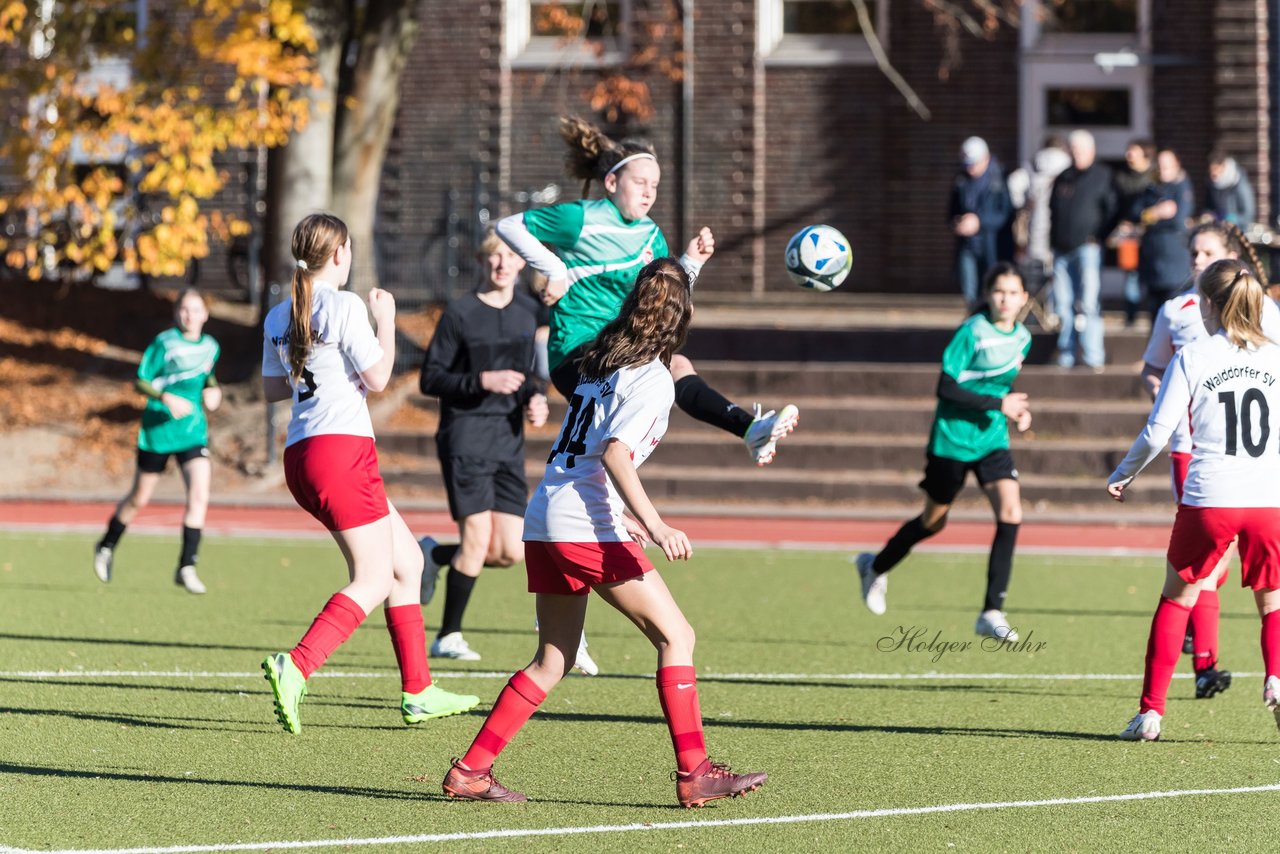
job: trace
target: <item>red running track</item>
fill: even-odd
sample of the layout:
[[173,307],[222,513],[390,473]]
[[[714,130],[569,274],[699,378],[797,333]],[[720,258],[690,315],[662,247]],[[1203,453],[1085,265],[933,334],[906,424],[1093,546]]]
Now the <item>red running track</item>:
[[[902,520],[867,520],[725,516],[671,516],[667,520],[687,533],[694,544],[753,547],[801,546],[841,548],[878,547],[896,531]],[[1019,548],[1039,551],[1124,552],[1163,552],[1168,546],[1168,524],[1123,526],[1096,524],[1025,523],[1019,535]],[[298,507],[216,505],[209,508],[205,531],[213,536],[325,536],[324,528]],[[102,531],[115,505],[101,502],[0,501],[0,529]],[[954,521],[938,536],[927,542],[932,549],[986,549],[993,533],[993,522]],[[130,528],[135,531],[172,532],[181,526],[182,506],[173,504],[154,504],[141,511]],[[456,526],[445,511],[404,510],[402,514],[416,535],[442,535],[447,539],[456,537]]]

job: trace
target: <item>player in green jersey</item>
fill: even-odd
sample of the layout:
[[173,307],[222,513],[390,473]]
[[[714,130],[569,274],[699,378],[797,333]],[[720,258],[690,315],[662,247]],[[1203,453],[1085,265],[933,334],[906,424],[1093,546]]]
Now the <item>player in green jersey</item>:
[[121,536],[138,511],[147,505],[171,455],[178,459],[186,488],[181,550],[175,573],[175,583],[196,595],[207,591],[196,572],[197,554],[207,511],[211,479],[206,412],[216,410],[223,398],[212,371],[221,351],[217,341],[202,331],[209,316],[206,302],[198,290],[189,287],[180,292],[175,303],[176,326],[159,334],[144,353],[134,386],[148,398],[142,417],[135,475],[128,494],[120,501],[102,539],[95,545],[94,570],[100,580],[108,583],[112,579],[114,551]]
[[[602,328],[616,317],[641,268],[670,252],[661,230],[648,215],[655,202],[661,171],[652,145],[645,140],[630,138],[615,142],[592,125],[578,118],[563,118],[560,131],[569,147],[568,164],[570,175],[584,180],[584,197],[592,181],[600,181],[605,197],[530,210],[499,221],[497,233],[536,270],[547,277],[543,300],[553,306],[550,323],[549,360],[552,384],[567,398],[577,385],[577,365]],[[798,408],[789,404],[777,411],[745,410],[715,391],[698,375],[689,359],[677,353],[669,366],[676,386],[676,405],[693,417],[742,438],[754,463],[764,466],[773,460],[777,442],[793,430],[799,418]],[[715,250],[714,235],[704,226],[690,242],[680,262],[693,281]]]
[[1032,420],[1026,394],[1012,392],[1012,385],[1030,348],[1031,336],[1018,319],[1029,297],[1022,275],[1011,263],[999,263],[990,270],[986,279],[986,305],[963,323],[944,352],[937,391],[938,403],[928,446],[924,480],[920,484],[926,496],[923,514],[905,523],[878,554],[864,553],[856,557],[864,602],[874,614],[884,614],[888,572],[906,556],[915,544],[942,531],[952,504],[963,487],[968,471],[973,471],[990,501],[997,524],[989,558],[986,597],[974,629],[980,635],[1013,642],[1019,639],[1004,613],[1004,601],[1011,574],[1012,559],[1021,520],[1021,501],[1018,477],[1009,448],[1008,422],[1012,421],[1020,432],[1027,430]]

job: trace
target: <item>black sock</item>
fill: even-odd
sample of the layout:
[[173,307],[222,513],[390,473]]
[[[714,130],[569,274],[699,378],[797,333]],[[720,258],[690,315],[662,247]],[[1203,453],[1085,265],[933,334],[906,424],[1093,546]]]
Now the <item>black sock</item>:
[[877,574],[882,574],[892,569],[903,559],[917,543],[932,536],[937,531],[931,531],[924,526],[922,516],[917,516],[902,525],[875,558],[872,565]]
[[462,617],[476,582],[476,577],[465,575],[451,567],[446,577],[446,592],[442,618],[442,625],[437,637],[442,637],[451,633],[461,631]]
[[677,406],[692,417],[743,438],[754,418],[752,414],[732,402],[710,387],[699,375],[693,374],[675,381],[675,399]]
[[196,565],[198,557],[197,555],[202,534],[202,529],[184,526],[182,530],[182,546],[178,566],[179,568]]
[[450,566],[454,557],[459,549],[460,544],[453,544],[449,545],[437,544],[431,551],[430,556],[431,560],[438,566]]
[[98,542],[97,547],[115,548],[126,529],[126,525],[119,520],[118,516],[113,514],[109,522],[107,530],[102,539]]
[[996,533],[993,539],[989,560],[986,598],[983,606],[984,610],[1003,610],[1005,597],[1010,581],[1012,569],[1012,560],[1020,524],[997,522]]

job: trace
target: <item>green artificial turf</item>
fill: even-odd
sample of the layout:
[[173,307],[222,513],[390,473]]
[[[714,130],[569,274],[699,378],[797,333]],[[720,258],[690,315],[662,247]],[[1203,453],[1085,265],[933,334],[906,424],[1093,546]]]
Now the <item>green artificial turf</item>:
[[[376,843],[370,850],[508,851],[1209,850],[1270,848],[1280,794],[1275,791],[673,829],[667,822],[712,822],[1269,785],[1280,783],[1280,734],[1260,700],[1261,677],[1244,677],[1217,699],[1195,702],[1190,679],[1175,679],[1161,743],[1129,745],[1113,738],[1135,712],[1140,679],[1031,679],[1042,674],[1141,674],[1147,631],[1162,575],[1161,559],[1019,556],[1008,606],[1025,640],[1023,648],[986,649],[972,633],[985,577],[985,555],[916,554],[890,577],[888,615],[873,618],[859,603],[856,573],[843,552],[700,550],[692,563],[660,568],[698,634],[699,690],[710,752],[738,768],[770,772],[761,791],[695,812],[677,808],[670,776],[674,763],[652,682],[655,654],[632,625],[595,599],[586,626],[602,676],[567,678],[497,761],[498,777],[532,799],[526,806],[447,802],[438,787],[451,757],[464,752],[505,680],[534,651],[533,604],[521,570],[487,570],[476,588],[464,629],[482,662],[432,662],[442,687],[483,697],[479,711],[409,728],[398,718],[399,682],[382,615],[376,613],[312,680],[298,737],[281,731],[258,666],[264,654],[291,647],[346,574],[337,549],[328,540],[207,540],[200,560],[209,595],[194,597],[171,584],[177,539],[128,535],[117,551],[115,581],[104,586],[92,575],[90,536],[0,533],[0,849],[107,849],[194,846],[382,839],[525,829],[653,825],[649,830]],[[1222,591],[1223,665],[1239,671],[1261,671],[1253,598],[1233,584]],[[425,608],[428,629],[439,623],[440,600]],[[964,678],[901,678],[933,673]]]

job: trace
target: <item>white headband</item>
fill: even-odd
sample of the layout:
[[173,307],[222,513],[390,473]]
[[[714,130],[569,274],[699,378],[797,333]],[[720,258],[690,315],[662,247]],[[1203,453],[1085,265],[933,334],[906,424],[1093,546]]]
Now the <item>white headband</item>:
[[625,157],[616,164],[606,173],[606,177],[618,171],[629,162],[639,159],[647,158],[656,161],[656,157],[652,154],[645,152],[639,152]]
[[304,270],[308,270],[308,266],[305,260],[299,259],[296,264],[297,267]]

